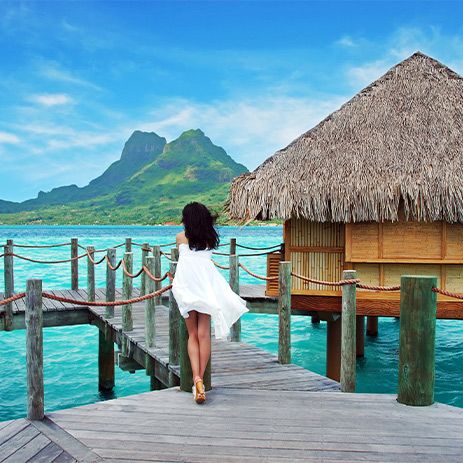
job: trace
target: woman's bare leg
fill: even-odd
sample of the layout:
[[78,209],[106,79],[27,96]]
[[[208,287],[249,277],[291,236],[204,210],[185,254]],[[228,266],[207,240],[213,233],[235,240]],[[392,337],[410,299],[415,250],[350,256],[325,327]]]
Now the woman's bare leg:
[[208,362],[210,357],[211,349],[210,326],[210,315],[201,313],[197,313],[198,321],[198,327],[199,353],[199,374],[202,379]]
[[200,348],[198,338],[198,312],[193,310],[189,312],[189,317],[185,318],[185,322],[187,327],[189,337],[188,338],[188,353],[192,370],[193,382],[196,376],[201,376],[200,371]]

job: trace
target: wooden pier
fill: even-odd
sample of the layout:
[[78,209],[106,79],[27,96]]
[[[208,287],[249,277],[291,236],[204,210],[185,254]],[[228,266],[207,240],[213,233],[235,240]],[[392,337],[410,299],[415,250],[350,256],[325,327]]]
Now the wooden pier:
[[[342,288],[342,322],[341,383],[291,364],[291,315],[300,312],[291,308],[290,284],[291,270],[289,262],[280,262],[279,298],[265,296],[264,285],[238,285],[238,260],[233,253],[230,258],[230,286],[246,300],[251,312],[279,314],[279,357],[240,341],[239,325],[232,329],[229,340],[213,340],[207,400],[202,406],[194,403],[184,378],[188,376],[183,330],[172,295],[166,292],[155,297],[154,285],[161,286],[159,255],[152,257],[145,253],[142,260],[147,266],[139,287],[133,287],[132,252],[127,250],[121,263],[124,273],[123,288],[115,288],[115,249],[108,250],[106,288],[95,288],[93,263],[89,260],[87,289],[77,288],[76,258],[73,262],[71,290],[42,290],[40,280],[28,280],[26,294],[0,308],[0,330],[27,329],[28,418],[0,423],[0,463],[40,462],[311,462],[461,462],[463,451],[463,409],[434,403],[434,345],[422,339],[434,339],[436,310],[435,281],[423,277],[406,277],[402,284],[403,309],[406,314],[401,332],[398,397],[384,394],[355,394],[356,287],[355,272],[345,272]],[[92,323],[99,330],[99,377],[94,380],[101,391],[114,387],[114,364],[127,371],[144,369],[151,380],[151,392],[43,414],[43,393],[41,335],[42,327]],[[14,295],[13,271],[5,273],[6,293],[0,293],[0,301]],[[418,340],[412,335],[416,319],[425,335]],[[176,251],[172,250],[171,273],[175,272]],[[56,300],[49,296],[69,298],[73,303]],[[427,304],[425,316],[420,308],[423,301]],[[108,308],[107,303],[115,300],[120,304]]]

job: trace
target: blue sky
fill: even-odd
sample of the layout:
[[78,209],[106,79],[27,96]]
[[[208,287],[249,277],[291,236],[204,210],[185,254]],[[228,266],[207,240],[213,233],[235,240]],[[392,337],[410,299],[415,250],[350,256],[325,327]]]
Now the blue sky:
[[93,1],[27,2],[0,0],[0,157],[2,168],[0,199],[20,201],[36,196],[38,191],[69,184],[85,185],[119,157],[124,142],[135,129],[154,131],[170,140],[189,128],[199,128],[237,160],[251,169],[315,124],[392,66],[418,49],[429,54],[463,74],[463,3],[442,1],[280,2],[250,1],[181,2],[139,1]]

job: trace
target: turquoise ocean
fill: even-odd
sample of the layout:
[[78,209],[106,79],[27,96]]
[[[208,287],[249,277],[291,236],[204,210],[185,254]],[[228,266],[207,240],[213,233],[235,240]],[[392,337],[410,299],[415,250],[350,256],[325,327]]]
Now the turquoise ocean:
[[[44,329],[44,358],[45,404],[46,411],[72,407],[117,397],[149,391],[150,382],[143,369],[133,374],[116,369],[116,387],[110,395],[99,394],[97,384],[97,327],[82,325]],[[69,242],[71,238],[77,238],[82,246],[92,245],[100,249],[123,243],[127,236],[137,243],[163,244],[172,242],[180,227],[168,226],[39,226],[0,226],[0,243],[12,238],[16,244],[51,244]],[[365,339],[365,357],[357,360],[358,392],[383,393],[396,393],[399,331],[399,320],[382,317],[379,323],[379,337]],[[463,408],[463,322],[438,320],[436,338],[436,400]],[[0,333],[0,421],[23,417],[26,412],[25,330]],[[310,317],[292,316],[292,358],[294,363],[321,374],[325,373],[326,324],[311,325]],[[42,278],[44,290],[70,288],[70,263],[47,265],[32,263],[14,258],[15,291],[24,291],[27,278]],[[243,341],[277,354],[278,322],[276,315],[247,313],[242,318],[242,337]],[[228,242],[231,237],[236,237],[239,244],[262,247],[278,244],[282,241],[282,228],[277,226],[219,227],[222,243]],[[70,258],[70,246],[47,249],[16,248],[15,252],[21,255],[44,260]],[[257,273],[266,274],[266,257],[241,257],[241,262]],[[86,258],[79,261],[80,273],[79,287],[86,287]],[[104,287],[104,268],[102,264],[96,268],[97,286]],[[134,270],[139,270],[141,262],[140,247],[134,246]],[[261,283],[241,271],[241,283]],[[3,259],[0,259],[0,287],[3,292]],[[226,264],[226,257],[216,256],[216,261]],[[163,258],[163,264],[167,271],[168,261]],[[118,257],[122,256],[123,248],[118,248]],[[121,285],[120,271],[116,284]],[[241,253],[253,252],[240,249]]]

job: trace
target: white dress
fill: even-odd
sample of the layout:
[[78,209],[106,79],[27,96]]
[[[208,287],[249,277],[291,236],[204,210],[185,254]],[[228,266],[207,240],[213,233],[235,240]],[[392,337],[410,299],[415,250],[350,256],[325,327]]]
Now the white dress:
[[192,310],[211,315],[211,321],[214,327],[214,334],[217,339],[226,338],[232,325],[239,319],[241,315],[249,311],[246,305],[246,301],[233,292],[228,283],[213,264],[212,259],[212,250],[191,250],[188,244],[182,243],[179,247],[179,257],[174,279],[172,283],[172,291],[179,308],[181,315],[185,318],[189,317],[188,312]]

